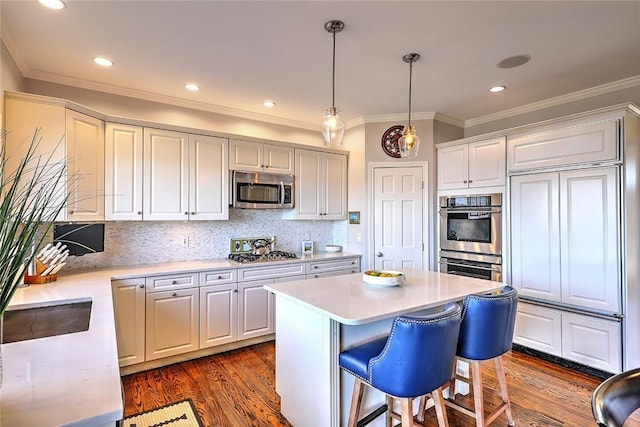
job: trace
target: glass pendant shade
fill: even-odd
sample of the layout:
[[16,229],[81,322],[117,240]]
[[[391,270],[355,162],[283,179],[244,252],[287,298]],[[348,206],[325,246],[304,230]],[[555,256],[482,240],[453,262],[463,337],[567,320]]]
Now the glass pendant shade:
[[420,140],[416,133],[415,127],[409,125],[404,128],[402,135],[398,140],[398,144],[400,153],[400,157],[409,158],[413,157],[417,157]]
[[345,122],[340,114],[340,110],[334,107],[330,107],[323,116],[322,127],[322,131],[324,142],[326,146],[334,147],[341,146],[346,126]]

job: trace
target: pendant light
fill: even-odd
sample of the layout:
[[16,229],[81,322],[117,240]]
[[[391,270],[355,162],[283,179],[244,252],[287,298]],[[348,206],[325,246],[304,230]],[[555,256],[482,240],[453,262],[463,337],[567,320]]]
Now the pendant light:
[[322,132],[325,146],[336,147],[342,145],[343,138],[346,125],[341,115],[340,110],[335,107],[335,38],[336,34],[344,29],[344,22],[337,20],[332,20],[325,23],[324,27],[326,31],[333,34],[333,58],[332,93],[332,105],[323,116],[322,127]]
[[420,140],[416,133],[415,129],[411,124],[411,97],[412,69],[413,63],[419,59],[420,55],[416,53],[410,53],[403,56],[403,61],[409,64],[410,68],[409,79],[409,107],[408,124],[404,129],[402,135],[398,140],[398,144],[400,153],[400,157],[417,157]]

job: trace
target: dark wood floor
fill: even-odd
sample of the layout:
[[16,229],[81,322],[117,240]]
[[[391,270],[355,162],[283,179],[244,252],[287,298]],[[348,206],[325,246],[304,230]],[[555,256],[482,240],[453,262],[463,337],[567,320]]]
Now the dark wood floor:
[[[191,397],[205,426],[291,426],[279,411],[279,399],[275,391],[275,353],[274,341],[246,348],[130,375],[123,377],[125,396],[125,417]],[[519,352],[511,351],[504,356],[504,363],[516,426],[569,426],[573,427],[594,426],[590,403],[592,392],[602,380],[583,373],[573,371]],[[472,418],[448,411],[450,427],[473,426]],[[484,366],[488,387],[496,389],[497,383],[491,363]],[[503,414],[491,426],[507,425]],[[436,426],[435,417],[427,418],[426,426]]]

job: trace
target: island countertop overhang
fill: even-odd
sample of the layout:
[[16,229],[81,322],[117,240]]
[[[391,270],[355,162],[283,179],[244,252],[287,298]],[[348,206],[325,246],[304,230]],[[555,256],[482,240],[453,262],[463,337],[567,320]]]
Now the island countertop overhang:
[[406,268],[402,270],[406,277],[405,285],[389,287],[376,286],[365,283],[362,279],[362,273],[292,282],[288,282],[265,285],[265,289],[273,293],[278,297],[294,301],[344,325],[360,325],[395,316],[407,314],[453,302],[461,301],[466,295],[493,291],[503,288],[503,283],[430,271]]

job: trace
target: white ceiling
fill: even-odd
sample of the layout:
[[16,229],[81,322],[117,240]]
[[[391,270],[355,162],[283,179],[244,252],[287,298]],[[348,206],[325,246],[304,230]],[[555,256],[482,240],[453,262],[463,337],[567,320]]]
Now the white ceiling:
[[[94,1],[66,0],[68,7],[60,12],[46,9],[34,0],[2,0],[2,38],[25,77],[111,92],[167,101],[232,114],[253,114],[273,116],[273,120],[314,128],[331,102],[331,73],[332,35],[324,30],[324,23],[332,18],[344,21],[345,29],[336,35],[336,104],[348,120],[408,113],[409,65],[401,60],[404,53],[417,52],[423,57],[413,65],[413,114],[437,112],[462,121],[476,120],[496,113],[622,80],[640,82],[640,1],[282,1]],[[528,53],[532,58],[529,63],[514,69],[498,69],[497,63],[508,56]],[[114,59],[115,65],[107,70],[92,64],[91,58],[98,55]],[[203,89],[196,94],[183,89],[186,82],[196,82]],[[488,93],[489,86],[504,84],[508,90],[499,94]],[[274,99],[278,105],[269,111],[260,104],[263,99]]]

